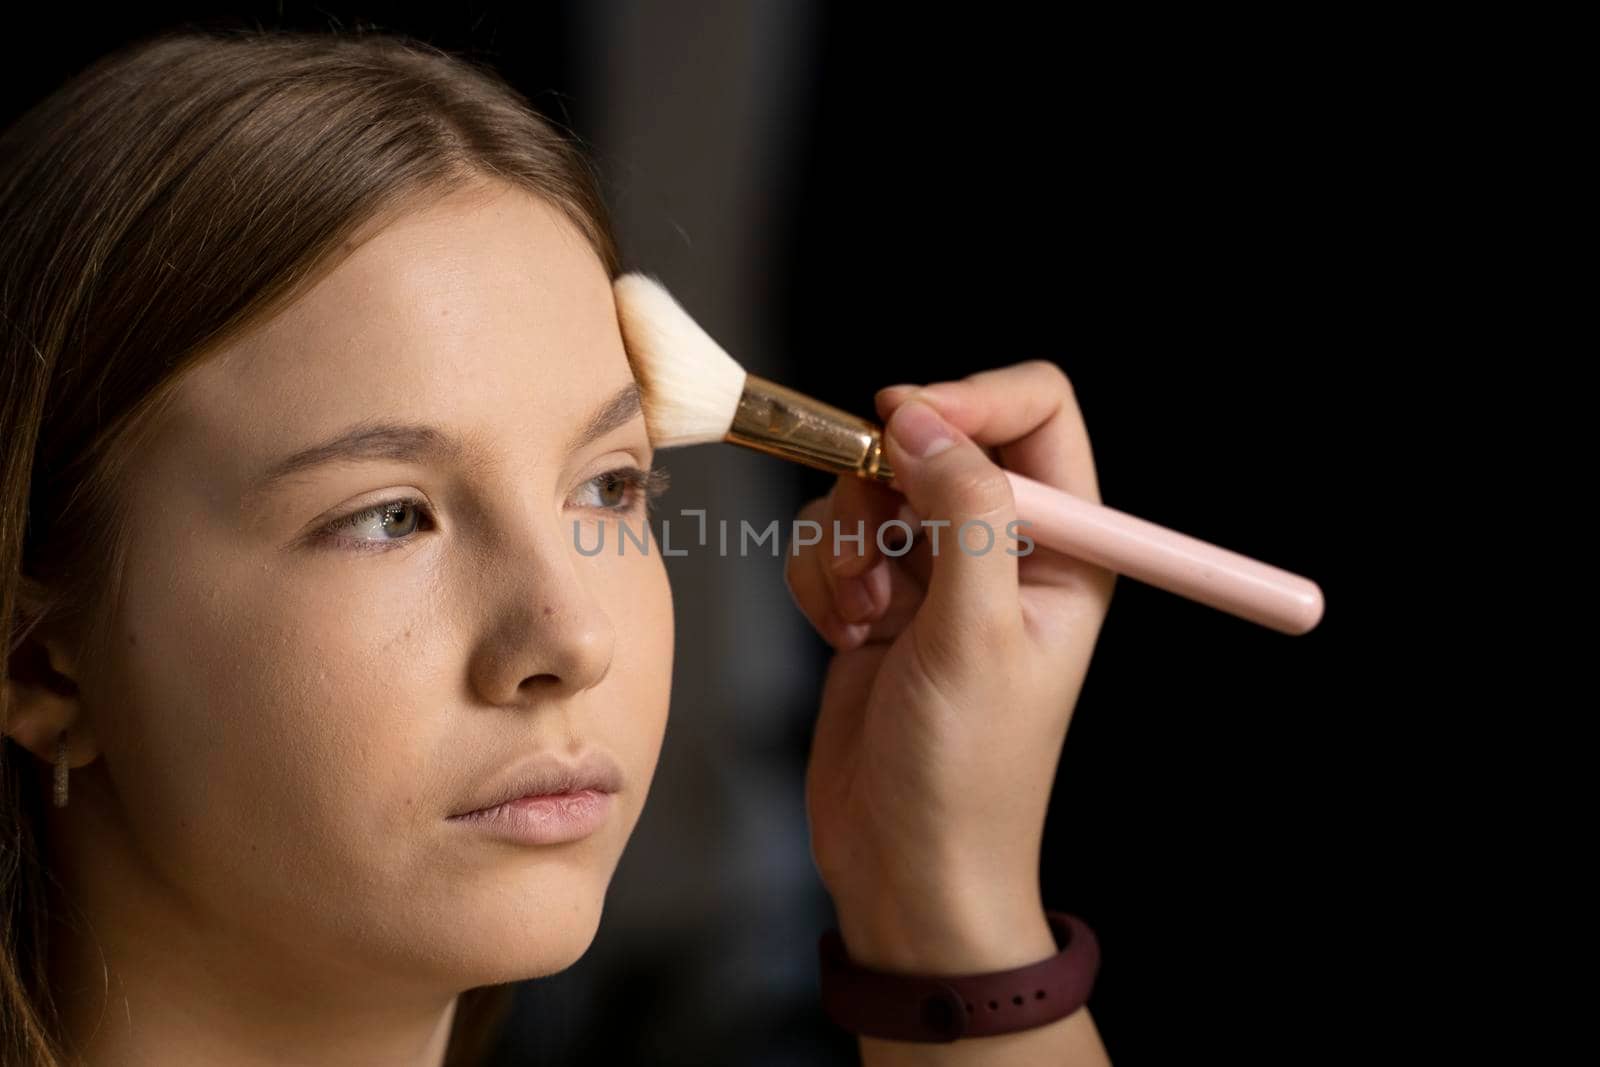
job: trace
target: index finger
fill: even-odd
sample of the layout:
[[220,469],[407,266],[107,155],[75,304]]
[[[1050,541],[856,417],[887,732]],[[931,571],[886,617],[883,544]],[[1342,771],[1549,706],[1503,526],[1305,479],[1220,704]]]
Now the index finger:
[[975,373],[963,379],[936,383],[916,389],[898,386],[882,390],[877,397],[878,412],[885,420],[903,400],[914,394],[938,409],[941,415],[979,444],[997,446],[1001,466],[1098,504],[1101,499],[1090,440],[1072,385],[1060,367],[1048,360],[1035,360]]

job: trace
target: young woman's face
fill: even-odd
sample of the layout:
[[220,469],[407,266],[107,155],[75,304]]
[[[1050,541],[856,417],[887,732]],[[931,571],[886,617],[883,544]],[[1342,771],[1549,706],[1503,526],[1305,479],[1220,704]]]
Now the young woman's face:
[[[166,924],[228,939],[238,966],[332,967],[462,988],[553,972],[572,964],[592,942],[610,879],[646,799],[666,726],[673,640],[672,601],[656,543],[617,550],[620,519],[637,535],[644,525],[643,497],[605,474],[650,466],[653,456],[638,407],[616,399],[632,385],[607,275],[589,244],[555,209],[519,190],[497,192],[436,200],[380,230],[286,312],[197,367],[132,470],[131,546],[114,655],[84,697],[101,757],[75,774],[65,819],[72,865],[115,915],[135,906]],[[568,763],[594,750],[614,760],[622,779],[602,826],[587,837],[551,846],[512,842],[453,820],[520,759],[546,752]],[[287,456],[376,422],[433,427],[431,439],[395,434],[366,454],[305,467],[276,482],[257,481]]]

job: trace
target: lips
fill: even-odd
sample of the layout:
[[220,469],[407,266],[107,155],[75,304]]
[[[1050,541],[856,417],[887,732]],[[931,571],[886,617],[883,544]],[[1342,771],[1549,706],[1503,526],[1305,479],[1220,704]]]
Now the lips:
[[603,751],[595,749],[586,752],[577,760],[564,760],[550,752],[535,753],[522,758],[484,783],[467,802],[468,806],[457,811],[451,818],[459,818],[493,809],[519,798],[579,794],[589,791],[607,794],[618,792],[622,787],[622,771],[616,761]]

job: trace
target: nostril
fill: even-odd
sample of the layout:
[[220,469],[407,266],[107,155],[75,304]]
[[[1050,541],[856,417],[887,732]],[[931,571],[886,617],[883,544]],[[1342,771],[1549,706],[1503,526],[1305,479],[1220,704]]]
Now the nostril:
[[521,684],[522,689],[532,689],[553,684],[560,684],[559,676],[549,673],[543,673],[527,677]]

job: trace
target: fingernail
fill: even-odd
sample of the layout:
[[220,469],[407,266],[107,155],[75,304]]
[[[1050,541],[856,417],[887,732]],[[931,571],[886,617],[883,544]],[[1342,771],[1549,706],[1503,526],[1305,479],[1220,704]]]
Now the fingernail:
[[862,623],[846,623],[835,611],[829,615],[823,626],[824,638],[838,650],[849,651],[859,646],[870,633],[870,624]]
[[841,651],[852,651],[861,646],[865,641],[870,632],[870,624],[862,623],[846,625],[840,633],[837,649]]
[[955,443],[952,433],[938,413],[930,406],[914,399],[909,399],[893,412],[888,431],[904,449],[913,455],[925,459],[935,456]]

